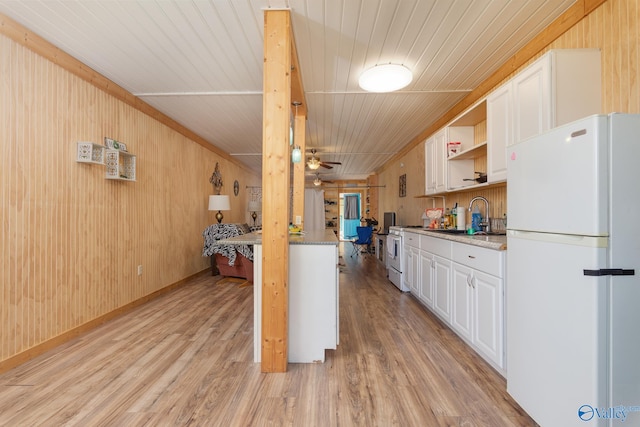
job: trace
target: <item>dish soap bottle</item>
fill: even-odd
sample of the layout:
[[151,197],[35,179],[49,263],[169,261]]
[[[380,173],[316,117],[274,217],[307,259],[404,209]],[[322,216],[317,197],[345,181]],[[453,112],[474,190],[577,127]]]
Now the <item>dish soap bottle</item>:
[[471,225],[474,232],[478,232],[483,230],[482,229],[480,225],[481,221],[481,215],[479,209],[477,205],[475,205],[473,210],[472,213],[472,225]]

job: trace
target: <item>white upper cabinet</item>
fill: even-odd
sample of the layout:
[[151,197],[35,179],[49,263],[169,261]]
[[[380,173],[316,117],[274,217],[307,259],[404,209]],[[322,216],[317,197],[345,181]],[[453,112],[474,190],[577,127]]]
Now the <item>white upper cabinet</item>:
[[596,49],[564,49],[549,51],[514,77],[512,81],[513,101],[513,138],[507,141],[508,145],[539,134],[550,129],[590,115],[601,113],[601,66],[600,51]]
[[550,88],[548,68],[548,57],[543,57],[517,75],[514,79],[512,84],[514,97],[514,130],[515,140],[521,140],[538,134],[550,128]]
[[432,194],[446,191],[445,151],[447,135],[446,130],[442,129],[425,141],[425,172],[426,180],[425,184],[426,194]]
[[[506,181],[507,147],[523,139],[535,136],[552,128],[601,112],[601,62],[599,49],[563,49],[549,51],[501,86],[459,116],[425,141],[426,195],[466,189],[472,186],[482,186],[487,184],[472,181],[479,176],[476,172],[486,172],[488,184]],[[451,142],[460,142],[459,152],[449,156],[447,144]],[[482,129],[486,124],[486,133]]]
[[425,194],[432,194],[436,193],[436,189],[437,185],[436,180],[437,173],[436,172],[436,150],[435,137],[433,136],[425,140]]
[[601,107],[601,87],[600,52],[596,49],[551,50],[531,64],[512,79],[487,96],[487,138],[489,147],[487,151],[487,172],[489,184],[506,180],[506,147],[520,140],[534,136],[550,129],[593,114],[599,114]]
[[434,138],[435,140],[435,179],[435,192],[442,192],[447,189],[446,168],[445,160],[446,154],[446,146],[448,138],[448,134],[447,129],[443,129],[435,134]]
[[487,140],[490,141],[489,148],[487,155],[487,177],[488,182],[498,182],[506,180],[507,169],[506,150],[507,143],[511,140],[512,124],[512,103],[511,84],[506,84],[490,94],[487,98]]

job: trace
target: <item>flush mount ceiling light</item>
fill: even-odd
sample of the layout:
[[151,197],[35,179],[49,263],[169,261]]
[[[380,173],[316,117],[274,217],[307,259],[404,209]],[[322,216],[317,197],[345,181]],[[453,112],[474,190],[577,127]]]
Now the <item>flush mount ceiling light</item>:
[[398,64],[384,64],[382,65],[377,65],[363,72],[359,79],[359,85],[364,91],[382,93],[395,91],[406,87],[412,80],[412,72],[405,66]]

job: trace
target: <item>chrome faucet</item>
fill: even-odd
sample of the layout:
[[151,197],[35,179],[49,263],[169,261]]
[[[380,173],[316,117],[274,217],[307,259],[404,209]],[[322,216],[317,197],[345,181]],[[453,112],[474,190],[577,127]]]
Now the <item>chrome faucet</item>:
[[485,217],[484,221],[480,223],[480,225],[488,234],[491,230],[490,229],[490,214],[489,203],[487,199],[481,196],[475,196],[470,202],[468,209],[469,212],[472,212],[472,206],[475,201],[480,200],[484,201],[485,207]]

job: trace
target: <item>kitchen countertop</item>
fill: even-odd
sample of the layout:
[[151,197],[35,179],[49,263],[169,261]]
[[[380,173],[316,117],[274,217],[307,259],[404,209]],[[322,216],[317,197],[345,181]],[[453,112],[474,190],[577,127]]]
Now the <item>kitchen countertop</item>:
[[[321,230],[315,231],[304,232],[304,234],[289,234],[289,244],[312,245],[338,245],[339,242],[335,234],[332,230]],[[246,234],[225,239],[219,240],[214,244],[221,245],[225,244],[230,245],[256,245],[262,245],[262,233],[253,232]]]
[[507,250],[507,240],[506,235],[483,235],[481,234],[471,235],[460,233],[454,233],[450,234],[443,232],[434,231],[424,228],[415,228],[409,227],[395,226],[391,228],[402,230],[401,231],[414,233],[458,242],[487,248],[497,250]]

